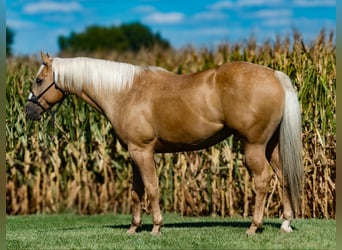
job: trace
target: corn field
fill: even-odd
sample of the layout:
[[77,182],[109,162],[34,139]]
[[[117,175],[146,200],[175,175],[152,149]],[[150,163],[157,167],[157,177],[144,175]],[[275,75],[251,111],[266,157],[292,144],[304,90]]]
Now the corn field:
[[[63,103],[55,116],[53,125],[48,112],[38,123],[26,120],[24,110],[29,90],[40,64],[38,57],[22,58],[7,58],[6,103],[6,204],[7,214],[51,213],[72,211],[83,214],[100,213],[131,213],[131,191],[132,185],[131,161],[127,152],[121,147],[112,130],[110,123],[87,104],[74,96],[69,96]],[[333,33],[328,34],[323,30],[311,44],[304,44],[300,34],[295,32],[290,36],[258,44],[252,37],[244,42],[233,44],[223,43],[214,48],[194,48],[190,46],[182,49],[165,51],[158,48],[149,51],[143,50],[137,53],[118,53],[114,51],[109,54],[94,53],[90,56],[125,62],[140,65],[154,65],[163,67],[175,73],[187,73],[201,71],[231,61],[247,61],[267,66],[284,72],[291,78],[298,93],[302,111],[302,133],[305,180],[304,178],[302,200],[299,217],[335,218],[336,205],[336,50]],[[215,146],[202,151],[172,154],[156,154],[155,159],[160,185],[161,198],[160,203],[164,212],[175,212],[185,215],[252,216],[254,200],[254,187],[253,180],[244,164],[242,145],[233,135]],[[274,174],[266,203],[265,216],[279,216],[282,212],[281,200],[282,196],[281,185]],[[144,198],[144,209],[148,214],[150,210],[148,199]]]

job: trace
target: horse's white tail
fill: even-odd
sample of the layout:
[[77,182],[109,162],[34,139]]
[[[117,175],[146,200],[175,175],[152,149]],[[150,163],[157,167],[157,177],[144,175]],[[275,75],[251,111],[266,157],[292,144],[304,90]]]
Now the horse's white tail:
[[300,202],[303,178],[302,142],[301,135],[301,117],[300,108],[297,95],[288,76],[282,72],[276,70],[275,74],[284,88],[285,92],[285,104],[283,118],[280,127],[280,136],[279,140],[280,148],[280,156],[283,172],[284,181],[288,184],[290,198],[294,211],[297,212],[299,207]]

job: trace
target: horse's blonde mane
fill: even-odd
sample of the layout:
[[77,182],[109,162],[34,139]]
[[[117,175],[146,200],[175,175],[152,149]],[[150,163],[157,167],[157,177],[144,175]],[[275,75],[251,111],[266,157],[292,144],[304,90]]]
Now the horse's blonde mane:
[[77,92],[81,92],[84,85],[94,85],[94,91],[98,91],[102,90],[107,91],[115,91],[119,92],[125,89],[129,89],[133,83],[135,75],[143,70],[143,67],[132,65],[130,64],[84,57],[68,58],[54,58],[52,63],[55,76],[55,81],[62,85],[60,86],[70,90],[72,89]]

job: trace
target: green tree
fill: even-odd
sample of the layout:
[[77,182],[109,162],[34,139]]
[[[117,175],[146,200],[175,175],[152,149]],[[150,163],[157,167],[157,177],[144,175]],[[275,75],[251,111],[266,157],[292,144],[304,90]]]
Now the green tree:
[[12,54],[12,49],[11,45],[12,47],[14,40],[14,32],[8,27],[6,27],[6,52],[7,56],[11,56]]
[[100,26],[90,26],[86,28],[84,32],[79,33],[71,32],[68,37],[60,36],[58,39],[58,44],[61,51],[76,52],[81,51],[85,52],[117,50],[118,51],[125,51],[130,50],[135,52],[143,48],[150,48],[156,45],[165,48],[169,48],[170,46],[169,42],[162,38],[159,33],[154,33],[147,27],[137,22],[135,23],[127,24],[123,24],[119,26],[102,27]]

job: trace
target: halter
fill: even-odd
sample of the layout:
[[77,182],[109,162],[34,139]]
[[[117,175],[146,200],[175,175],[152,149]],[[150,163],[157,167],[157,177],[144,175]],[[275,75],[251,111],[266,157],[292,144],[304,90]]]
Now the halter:
[[45,100],[49,107],[47,108],[44,107],[39,101],[40,98],[53,86],[62,93],[63,96],[61,102],[60,100],[59,105],[56,110],[56,111],[52,112],[54,111],[50,110],[51,118],[52,123],[54,123],[54,115],[58,110],[60,106],[60,105],[68,94],[68,93],[58,86],[56,82],[55,83],[55,79],[46,89],[37,96],[34,94],[32,90],[31,90],[29,95],[28,97],[28,101],[33,103],[37,105],[41,108],[42,108],[43,112],[45,112],[51,108],[53,104],[52,104]]
[[49,109],[51,106],[53,105],[45,100],[49,106],[50,107],[47,109],[39,102],[39,100],[54,84],[55,86],[55,88],[59,90],[62,93],[63,97],[62,101],[63,100],[67,94],[59,87],[58,86],[54,80],[44,91],[37,96],[34,94],[32,90],[31,90],[29,95],[28,100],[29,101],[37,105],[42,108],[44,112]]
[[[61,102],[60,103],[64,100],[68,93],[66,92],[56,84],[55,79],[44,91],[37,96],[34,94],[32,90],[30,90],[30,93],[28,97],[28,101],[29,101],[41,107],[44,112],[48,110],[53,105],[45,100],[49,106],[47,110],[39,101],[40,98],[54,85],[56,89],[60,91],[62,93],[63,97]],[[42,64],[47,67],[48,65],[45,63]],[[54,75],[54,72],[53,73]],[[54,77],[53,78],[54,80]]]

